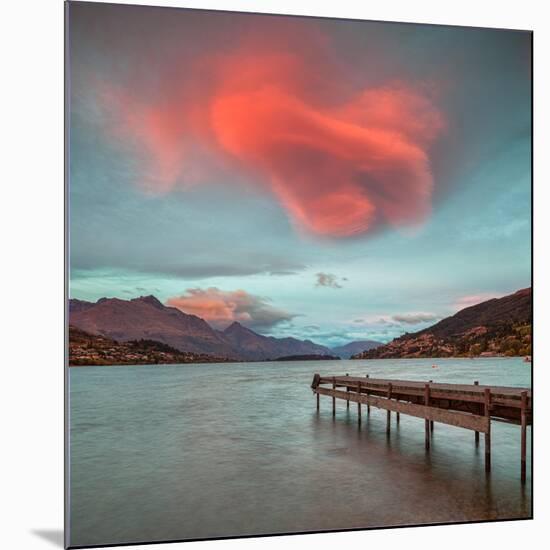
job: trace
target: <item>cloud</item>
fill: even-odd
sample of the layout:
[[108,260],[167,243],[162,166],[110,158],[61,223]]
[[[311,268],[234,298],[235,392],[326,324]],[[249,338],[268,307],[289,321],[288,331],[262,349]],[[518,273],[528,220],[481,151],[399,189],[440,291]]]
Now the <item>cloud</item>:
[[[287,276],[294,275],[298,272],[295,269],[294,271],[288,270],[273,270],[275,271],[270,271],[267,273],[271,276]],[[304,267],[300,266],[300,269]]]
[[431,97],[434,86],[394,80],[375,86],[349,87],[354,80],[343,74],[344,68],[328,60],[333,57],[321,32],[304,32],[288,34],[288,40],[276,35],[247,36],[221,56],[205,53],[194,60],[170,60],[158,81],[158,91],[140,95],[137,88],[99,83],[100,95],[112,121],[111,134],[143,159],[140,184],[147,193],[165,193],[184,190],[191,185],[207,185],[217,181],[239,186],[243,193],[249,185],[275,197],[297,230],[323,237],[344,238],[365,234],[384,226],[418,226],[430,213],[434,183],[430,166],[429,149],[445,127],[445,117],[434,105]]
[[440,318],[438,316],[432,313],[426,313],[420,312],[418,313],[410,313],[393,315],[392,318],[396,322],[408,324],[417,324],[426,322],[434,321]]
[[[204,279],[214,277],[242,277],[251,275],[266,274],[272,276],[288,276],[293,275],[305,269],[306,265],[288,258],[279,257],[266,258],[261,255],[253,254],[233,253],[231,258],[222,258],[224,253],[228,254],[227,249],[216,252],[217,261],[201,261],[185,255],[162,255],[164,249],[152,251],[149,256],[142,246],[142,250],[133,242],[136,252],[129,257],[123,254],[120,249],[106,250],[97,250],[95,255],[78,251],[71,259],[73,269],[81,271],[89,271],[103,267],[101,263],[112,268],[125,268],[137,273],[148,274],[160,274],[170,277],[176,277],[191,280]],[[97,254],[102,254],[99,260]],[[135,290],[146,291],[141,288]]]
[[363,319],[364,322],[359,325],[350,320],[349,322],[324,325],[301,325],[298,323],[288,323],[276,328],[272,333],[274,336],[281,337],[291,336],[303,339],[309,339],[317,343],[330,347],[349,343],[354,341],[373,340],[384,342],[388,341],[403,334],[405,331],[402,325],[398,324],[386,325],[382,326],[376,321],[370,321]]
[[[292,275],[306,267],[296,262],[281,260],[276,263],[272,262],[251,261],[247,262],[245,257],[242,261],[206,262],[191,262],[185,259],[182,261],[180,257],[176,257],[166,261],[162,267],[162,272],[166,274],[170,274],[188,279],[197,279],[213,277],[234,277],[262,274],[266,274],[274,276]],[[283,266],[288,266],[288,269],[280,269],[279,266]]]
[[215,287],[211,287],[206,289],[196,288],[187,289],[183,295],[170,298],[166,301],[167,305],[175,307],[186,313],[196,315],[204,319],[217,328],[225,328],[233,322],[237,321],[254,330],[268,330],[281,323],[291,321],[296,315],[273,307],[266,298],[250,294],[243,290],[224,291]]
[[318,287],[326,287],[330,288],[339,289],[343,287],[337,281],[337,277],[333,274],[320,272],[315,274],[317,279],[315,286]]

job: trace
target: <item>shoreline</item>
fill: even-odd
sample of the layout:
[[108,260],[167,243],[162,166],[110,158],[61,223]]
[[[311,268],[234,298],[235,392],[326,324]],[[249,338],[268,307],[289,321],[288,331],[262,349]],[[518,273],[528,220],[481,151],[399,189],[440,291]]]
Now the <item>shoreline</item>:
[[315,359],[305,359],[293,361],[283,361],[275,359],[263,360],[237,360],[215,361],[189,362],[169,362],[147,363],[121,363],[99,364],[87,364],[83,365],[73,364],[68,365],[69,368],[100,367],[116,367],[149,366],[153,367],[165,365],[220,365],[243,364],[274,363],[317,363],[324,361],[337,361],[341,362],[350,361],[354,362],[363,361],[396,361],[431,360],[435,361],[448,360],[473,360],[496,359],[503,359],[507,360],[516,359],[521,359],[528,364],[532,364],[532,361],[524,359],[526,356],[519,355],[515,356],[497,355],[492,356],[474,356],[470,357],[466,356],[436,357],[411,357],[389,358],[355,359],[350,358],[346,359],[327,359],[323,360]]

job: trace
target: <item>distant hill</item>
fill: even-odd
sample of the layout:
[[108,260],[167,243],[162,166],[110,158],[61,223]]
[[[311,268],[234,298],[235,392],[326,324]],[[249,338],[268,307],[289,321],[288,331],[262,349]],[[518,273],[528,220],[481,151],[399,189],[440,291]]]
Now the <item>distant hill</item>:
[[70,324],[91,334],[100,335],[118,341],[125,341],[147,339],[164,343],[180,351],[239,359],[240,355],[223,337],[202,319],[194,315],[186,314],[176,308],[165,306],[152,295],[128,300],[123,300],[116,298],[102,298],[95,303],[78,300],[70,300],[69,314]]
[[349,359],[353,355],[359,353],[363,351],[373,349],[384,344],[381,342],[369,340],[365,340],[363,341],[354,341],[344,345],[340,346],[332,347],[331,349],[333,353],[344,359]]
[[69,366],[109,365],[127,365],[152,364],[222,362],[226,360],[222,358],[217,358],[211,355],[182,352],[163,343],[150,340],[143,340],[124,342],[119,342],[102,336],[90,334],[76,327],[69,326]]
[[283,338],[267,337],[256,333],[237,322],[234,322],[222,332],[223,336],[241,355],[250,360],[274,360],[284,356],[295,355],[330,355],[331,351],[327,348],[307,340],[302,341],[291,337]]
[[310,354],[308,355],[295,355],[280,357],[275,360],[278,361],[305,361],[326,360],[340,360],[340,357],[329,355],[322,355]]
[[444,319],[432,326],[415,333],[408,333],[385,345],[356,354],[351,358],[358,359],[411,357],[481,356],[494,355],[506,355],[510,356],[531,355],[532,311],[532,292],[530,287],[498,299],[492,299],[464,309],[452,316]]
[[292,337],[278,338],[260,335],[236,322],[222,331],[215,330],[204,320],[199,317],[185,313],[176,308],[165,306],[153,296],[146,296],[124,301],[117,298],[102,298],[95,303],[79,300],[71,299],[69,306],[69,324],[91,335],[101,336],[119,342],[125,342],[137,340],[150,340],[168,345],[178,351],[193,354],[206,354],[232,360],[248,360],[253,361],[274,360],[280,357],[292,355],[331,355],[331,350],[307,340],[300,340]]

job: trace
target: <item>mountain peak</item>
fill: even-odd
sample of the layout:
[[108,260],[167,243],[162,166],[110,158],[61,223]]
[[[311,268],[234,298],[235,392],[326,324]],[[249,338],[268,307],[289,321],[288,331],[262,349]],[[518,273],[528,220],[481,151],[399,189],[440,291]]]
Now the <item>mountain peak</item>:
[[141,296],[132,300],[133,301],[139,301],[153,306],[159,309],[164,309],[165,306],[153,295],[149,295],[145,296]]
[[252,330],[247,328],[237,321],[234,321],[226,328],[223,331],[224,334],[230,333],[241,332],[245,332],[249,333],[253,332]]
[[95,305],[91,302],[74,298],[69,299],[69,312],[74,313],[74,312],[83,311]]
[[352,355],[360,353],[383,345],[383,343],[378,341],[370,340],[361,340],[359,341],[353,341],[343,345],[337,346],[332,347],[331,350],[337,355],[345,359],[349,359]]

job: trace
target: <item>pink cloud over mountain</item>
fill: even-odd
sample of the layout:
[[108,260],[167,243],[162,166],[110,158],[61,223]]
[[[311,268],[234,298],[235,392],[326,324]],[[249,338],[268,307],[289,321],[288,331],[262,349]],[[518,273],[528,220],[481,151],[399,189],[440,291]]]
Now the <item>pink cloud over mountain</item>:
[[287,312],[272,306],[267,299],[249,293],[243,290],[224,291],[214,287],[204,289],[196,288],[187,289],[185,293],[179,296],[172,297],[167,300],[167,305],[175,307],[188,314],[193,314],[206,320],[213,326],[220,329],[225,328],[233,322],[238,321],[251,328],[262,329],[268,329],[284,321],[289,321],[295,316]]
[[223,181],[228,185],[239,185],[243,193],[250,184],[271,195],[281,204],[297,230],[322,237],[343,238],[365,234],[380,226],[417,226],[430,215],[434,182],[430,167],[430,147],[445,128],[445,118],[434,104],[427,86],[396,80],[382,84],[350,89],[339,84],[341,68],[328,62],[323,53],[325,46],[322,36],[315,32],[310,39],[322,45],[318,54],[310,45],[304,48],[287,46],[283,40],[248,38],[223,55],[208,55],[171,67],[159,82],[156,90],[140,96],[132,89],[101,84],[101,96],[112,117],[111,133],[128,146],[140,149],[144,164],[142,184],[148,192],[166,193],[193,185]]

